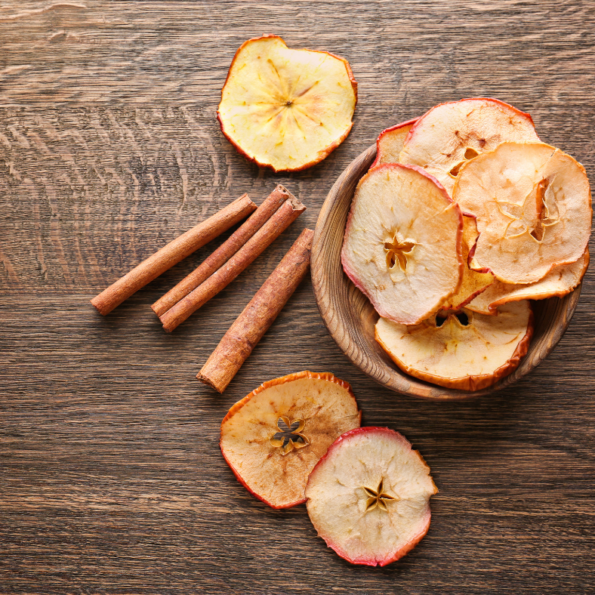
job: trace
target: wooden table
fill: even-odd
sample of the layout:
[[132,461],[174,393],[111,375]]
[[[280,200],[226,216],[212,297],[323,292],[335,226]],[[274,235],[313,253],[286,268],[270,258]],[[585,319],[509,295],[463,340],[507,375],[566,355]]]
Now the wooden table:
[[[419,115],[436,103],[472,96],[494,96],[532,113],[541,139],[564,149],[595,173],[595,3],[584,1],[450,1],[193,2],[80,0],[0,1],[0,593],[592,593],[595,589],[595,340],[595,272],[588,273],[575,319],[553,355],[534,373],[513,388],[473,403],[430,403],[401,396],[378,387],[347,361],[322,325],[309,280],[304,283],[222,397],[197,382],[194,377],[218,341],[303,228],[315,226],[319,208],[336,177],[385,127]],[[234,478],[218,449],[219,425],[228,408],[264,380],[302,369],[332,372],[351,383],[368,425],[386,425],[404,433],[429,462],[440,493],[432,500],[433,518],[429,534],[408,557],[384,569],[350,566],[326,547],[309,522],[304,506],[276,512],[252,497]],[[215,116],[220,90],[235,51],[245,39],[274,31],[292,46],[330,51],[349,59],[360,88],[355,124],[347,141],[319,166],[293,175],[276,175],[246,162],[221,135]],[[246,191],[259,203],[278,182],[288,186],[310,209],[239,278],[173,334],[165,334],[148,306],[201,261],[223,237],[159,278],[104,319],[88,303],[93,296],[156,249]]]

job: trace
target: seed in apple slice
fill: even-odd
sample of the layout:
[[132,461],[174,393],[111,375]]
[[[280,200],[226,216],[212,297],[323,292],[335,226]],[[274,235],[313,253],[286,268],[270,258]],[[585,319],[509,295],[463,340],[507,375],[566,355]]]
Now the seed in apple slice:
[[488,98],[472,98],[436,106],[419,119],[407,138],[400,156],[400,163],[420,166],[433,176],[452,194],[454,183],[463,164],[484,152],[492,150],[503,141],[539,142],[531,116],[503,102]]
[[457,310],[465,306],[475,298],[485,291],[495,282],[494,276],[490,273],[477,272],[469,267],[468,262],[470,250],[475,246],[478,235],[475,217],[464,215],[463,220],[462,251],[464,266],[460,286],[456,293],[446,300],[442,307],[445,310]]
[[279,36],[268,35],[249,40],[240,47],[233,60],[222,93],[218,116],[223,133],[239,152],[259,165],[269,167],[276,171],[295,171],[304,169],[321,161],[343,142],[351,129],[353,115],[357,101],[357,85],[347,61],[326,52],[289,49]]
[[536,283],[524,285],[520,284],[507,284],[496,281],[481,294],[472,300],[466,307],[475,312],[487,315],[496,315],[499,307],[510,302],[524,300],[539,300],[554,297],[561,297],[573,291],[580,283],[589,265],[589,254],[588,249],[579,260],[573,263],[556,267],[542,279]]
[[223,456],[238,479],[252,494],[273,508],[288,508],[306,501],[304,492],[308,477],[313,468],[337,437],[349,430],[360,426],[361,416],[349,384],[328,373],[316,373],[305,371],[272,380],[264,383],[232,407],[222,422],[220,444]]
[[306,490],[308,514],[319,535],[338,555],[352,563],[373,566],[384,566],[399,559],[416,546],[426,534],[430,525],[431,515],[429,500],[438,491],[430,475],[430,469],[421,456],[401,434],[387,428],[377,427],[363,427],[348,432],[337,439],[311,473]]
[[385,163],[399,163],[399,157],[404,145],[405,140],[411,129],[419,119],[415,118],[384,130],[379,136],[377,140],[377,153],[376,158],[371,167],[372,168]]
[[369,171],[360,181],[356,189],[346,229],[342,253],[342,262],[345,273],[367,297],[380,315],[401,324],[415,324],[437,311],[445,300],[458,289],[463,266],[461,241],[462,217],[459,210],[439,183],[418,167],[395,164],[383,164]]
[[471,391],[486,388],[512,372],[526,354],[533,332],[533,316],[528,300],[503,305],[496,316],[486,316],[464,309],[459,313],[447,312],[445,318],[438,315],[415,326],[399,325],[382,318],[376,324],[376,339],[398,367],[412,376],[444,387]]
[[535,283],[544,277],[555,267],[577,261],[584,254],[590,236],[592,212],[589,182],[583,167],[571,157],[554,147],[540,143],[521,143],[505,142],[493,151],[480,155],[462,167],[453,192],[453,198],[464,212],[476,217],[479,235],[473,256],[474,266],[490,270],[499,281],[512,284],[524,284]]

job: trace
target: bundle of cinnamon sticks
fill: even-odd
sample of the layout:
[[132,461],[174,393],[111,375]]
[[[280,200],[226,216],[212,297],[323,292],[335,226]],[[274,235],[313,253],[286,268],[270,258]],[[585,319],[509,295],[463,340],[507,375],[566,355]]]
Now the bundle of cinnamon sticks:
[[[172,331],[230,283],[256,259],[306,208],[301,202],[282,186],[278,186],[258,208],[245,194],[214,215],[172,241],[90,301],[102,315],[106,315],[130,296],[170,268],[250,214],[252,214],[229,238],[189,275],[151,306],[168,332]],[[275,319],[306,274],[309,267],[313,232],[305,228],[292,247],[225,335],[198,375],[198,379],[222,393]]]

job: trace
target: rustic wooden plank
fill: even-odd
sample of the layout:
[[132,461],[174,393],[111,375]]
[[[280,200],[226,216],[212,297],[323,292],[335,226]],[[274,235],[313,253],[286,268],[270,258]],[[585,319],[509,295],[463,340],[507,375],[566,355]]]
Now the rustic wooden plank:
[[[108,2],[104,0],[8,0],[0,2],[0,569],[1,593],[332,593],[591,592],[595,588],[594,451],[595,273],[588,272],[576,314],[563,340],[544,364],[512,388],[470,403],[434,403],[403,397],[377,386],[349,363],[329,336],[318,313],[309,279],[303,283],[222,397],[194,379],[213,348],[304,227],[313,227],[325,196],[340,172],[387,126],[418,115],[436,103],[468,96],[492,95],[531,112],[541,137],[579,158],[592,178],[595,164],[593,89],[595,85],[595,5],[580,1],[438,2],[434,0],[283,2]],[[432,501],[434,516],[428,537],[405,559],[384,569],[352,568],[317,539],[304,507],[274,512],[248,494],[225,465],[217,446],[220,421],[229,407],[264,380],[308,368],[331,372],[352,383],[367,425],[387,425],[404,433],[430,464],[440,492]],[[326,161],[303,173],[276,175],[251,165],[224,140],[214,116],[229,63],[241,41],[266,32],[282,34],[290,46],[329,50],[349,59],[359,84],[359,103],[352,135]],[[290,189],[310,208],[245,273],[170,336],[163,333],[149,306],[226,238],[228,233],[144,288],[105,319],[98,315],[87,300],[159,247],[245,192],[259,203],[278,182]]]

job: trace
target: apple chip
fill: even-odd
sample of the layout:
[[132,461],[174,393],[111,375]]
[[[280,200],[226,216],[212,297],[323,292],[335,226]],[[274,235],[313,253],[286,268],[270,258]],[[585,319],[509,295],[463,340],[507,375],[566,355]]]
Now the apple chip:
[[222,422],[220,446],[225,459],[240,482],[255,496],[273,508],[287,508],[305,502],[304,492],[308,477],[313,468],[337,437],[349,430],[360,426],[361,416],[349,384],[328,373],[315,373],[304,371],[279,378],[264,383],[232,407]]
[[363,427],[346,433],[332,445],[310,475],[306,490],[308,514],[320,537],[340,556],[352,563],[373,566],[384,566],[399,559],[416,546],[428,531],[431,519],[429,500],[438,491],[430,475],[430,469],[421,456],[401,434],[387,428]]
[[550,272],[554,267],[575,262],[584,254],[590,235],[592,214],[589,182],[583,167],[571,157],[558,149],[542,143],[521,143],[505,142],[492,151],[481,155],[462,167],[452,195],[463,211],[476,217],[479,235],[473,257],[476,266],[489,269],[503,283],[524,284],[537,282]]
[[474,247],[478,236],[476,222],[474,217],[463,215],[462,253],[464,264],[461,283],[456,293],[446,300],[442,307],[445,310],[457,310],[466,305],[483,292],[495,282],[494,276],[490,273],[478,272],[469,268],[468,262],[470,250]]
[[530,116],[503,102],[487,98],[472,98],[436,106],[419,119],[407,138],[400,156],[401,163],[421,166],[438,180],[451,195],[457,176],[462,165],[482,153],[492,150],[503,141],[534,142],[539,141]]
[[352,127],[352,119],[357,100],[357,86],[347,61],[326,52],[289,49],[281,37],[269,35],[246,41],[236,53],[223,88],[218,114],[222,132],[235,147],[250,160],[278,171],[293,171],[305,169],[321,161],[344,141]]
[[556,267],[542,279],[536,283],[524,285],[520,284],[507,284],[496,281],[483,293],[472,300],[466,307],[472,311],[487,315],[497,315],[497,308],[505,303],[527,299],[538,300],[554,297],[561,297],[573,291],[580,283],[589,265],[589,254],[588,249],[580,259],[574,263]]
[[381,316],[402,324],[415,324],[437,311],[445,300],[458,289],[463,265],[461,250],[462,218],[458,206],[451,201],[446,192],[433,178],[417,167],[394,164],[384,164],[369,171],[360,181],[356,189],[346,229],[342,253],[342,262],[345,273],[368,298]]
[[445,319],[436,316],[415,326],[404,326],[382,318],[376,324],[376,339],[391,358],[402,370],[415,377],[444,387],[472,391],[490,386],[513,371],[527,352],[533,332],[533,316],[528,300],[503,305],[497,316],[486,316],[464,309],[459,313],[449,313]]
[[377,140],[377,153],[376,158],[371,167],[372,168],[385,163],[399,163],[399,157],[404,145],[405,140],[411,129],[418,120],[417,118],[396,125],[385,130],[380,134]]

